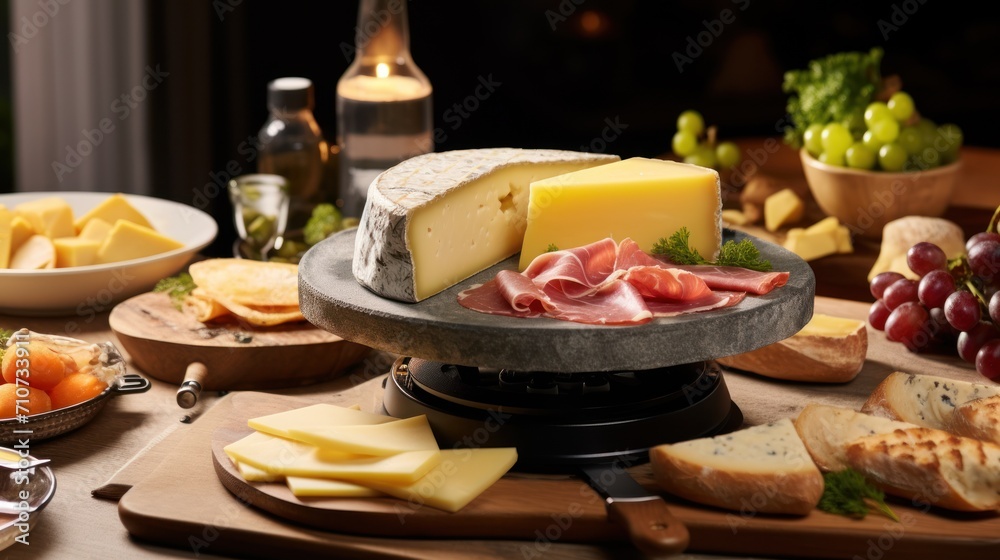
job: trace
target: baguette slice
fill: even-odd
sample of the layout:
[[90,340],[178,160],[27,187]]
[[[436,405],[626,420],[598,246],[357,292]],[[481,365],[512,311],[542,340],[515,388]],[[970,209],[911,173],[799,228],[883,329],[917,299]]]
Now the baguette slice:
[[847,382],[855,378],[863,367],[868,349],[867,331],[864,322],[816,313],[803,329],[791,337],[773,344],[745,353],[718,359],[722,365],[752,372],[774,378],[799,381],[837,383]]
[[906,429],[897,429],[888,434],[877,434],[860,438],[849,444],[846,452],[848,463],[890,494],[914,500],[914,503],[928,503],[941,507],[963,511],[988,511],[1000,509],[1000,445],[957,436],[936,429],[917,427]]
[[756,512],[804,515],[814,509],[823,492],[824,481],[789,419],[785,419],[771,424],[752,427],[731,434],[654,447],[650,451],[650,458],[656,479],[660,487],[670,493],[696,502],[738,511],[747,508]]
[[[952,424],[951,418],[957,407],[978,399],[1000,395],[1000,386],[958,381],[942,377],[894,372],[885,378],[873,391],[861,410],[866,413],[891,419],[903,421],[929,428],[948,430]],[[961,436],[971,434],[954,432]]]
[[957,435],[974,438],[983,441],[1000,444],[1000,394],[970,401],[956,408],[950,416],[946,430]]
[[794,422],[795,428],[816,465],[823,471],[839,471],[848,467],[847,448],[851,442],[866,436],[890,433],[897,429],[905,429],[918,427],[913,424],[860,413],[846,408],[811,403],[804,408]]

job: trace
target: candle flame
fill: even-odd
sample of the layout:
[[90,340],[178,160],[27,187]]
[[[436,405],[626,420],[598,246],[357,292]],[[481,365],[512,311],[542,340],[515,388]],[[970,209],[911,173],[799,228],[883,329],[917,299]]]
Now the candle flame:
[[389,76],[389,65],[385,63],[378,63],[376,66],[376,76],[379,78],[385,78]]

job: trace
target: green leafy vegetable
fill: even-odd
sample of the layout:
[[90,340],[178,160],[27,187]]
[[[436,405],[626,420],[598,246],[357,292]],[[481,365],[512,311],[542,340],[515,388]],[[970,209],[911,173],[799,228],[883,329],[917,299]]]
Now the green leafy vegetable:
[[787,71],[784,76],[783,90],[790,95],[786,109],[794,124],[786,130],[785,142],[796,147],[801,146],[802,134],[810,124],[842,123],[852,128],[852,132],[864,129],[863,113],[868,104],[873,101],[881,83],[880,63],[884,52],[879,48],[874,48],[867,52],[848,52],[833,54],[821,59],[811,61],[807,69]]
[[698,251],[690,246],[690,232],[686,227],[682,227],[668,238],[662,238],[653,246],[652,253],[666,256],[674,264],[685,265],[712,264],[711,265],[740,267],[763,272],[772,270],[772,264],[762,257],[759,251],[748,238],[738,242],[731,240],[723,244],[720,249],[718,259],[713,262],[702,257]]
[[824,492],[818,505],[819,509],[830,513],[863,519],[869,511],[876,511],[897,522],[901,521],[885,502],[885,497],[883,492],[868,481],[860,472],[850,469],[824,474]]
[[14,331],[6,329],[0,329],[0,359],[2,359],[8,342],[10,338],[14,333]]
[[311,246],[320,242],[333,233],[343,228],[343,219],[341,213],[334,205],[327,203],[323,203],[317,205],[313,210],[311,215],[304,228],[304,239],[307,244]]
[[196,286],[190,274],[185,272],[175,276],[162,279],[155,285],[153,292],[164,292],[168,294],[174,306],[179,309],[182,307],[184,300]]
[[552,252],[557,251],[559,250],[557,246],[555,244],[551,243],[546,247],[546,252]]

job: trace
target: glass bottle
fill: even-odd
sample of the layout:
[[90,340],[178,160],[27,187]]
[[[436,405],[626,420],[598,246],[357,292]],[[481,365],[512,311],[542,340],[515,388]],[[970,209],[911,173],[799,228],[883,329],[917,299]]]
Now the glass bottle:
[[311,214],[312,208],[325,198],[322,191],[323,175],[329,155],[329,148],[313,115],[314,99],[313,83],[305,78],[289,77],[276,79],[268,84],[267,103],[270,113],[258,136],[262,146],[259,156],[258,169],[260,173],[279,175],[286,179],[290,196],[288,226],[290,230],[303,227]]
[[361,217],[369,185],[378,174],[390,167],[413,156],[433,151],[431,83],[412,59],[410,52],[407,7],[406,0],[361,0],[355,39],[355,58],[338,82],[336,100],[338,128],[337,140],[340,147],[340,193],[343,215]]

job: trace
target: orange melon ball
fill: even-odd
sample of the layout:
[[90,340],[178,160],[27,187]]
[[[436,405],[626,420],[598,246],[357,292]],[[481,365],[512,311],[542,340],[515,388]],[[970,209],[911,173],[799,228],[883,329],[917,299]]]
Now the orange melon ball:
[[[14,418],[19,413],[26,415],[33,415],[53,410],[49,395],[41,390],[24,386],[18,387],[14,383],[0,384],[0,419]],[[18,400],[27,401],[21,403],[21,411],[17,409]]]
[[107,383],[88,373],[74,373],[67,376],[49,392],[53,409],[58,409],[80,403],[96,396],[103,392],[107,387]]
[[27,356],[18,357],[16,348],[8,348],[4,353],[2,364],[2,376],[6,382],[13,383],[17,380],[17,369],[27,369],[29,376],[21,376],[23,382],[27,382],[30,387],[47,391],[53,388],[69,374],[77,370],[76,361],[70,356],[55,352],[42,344],[36,343],[30,343],[25,347],[28,352]]

